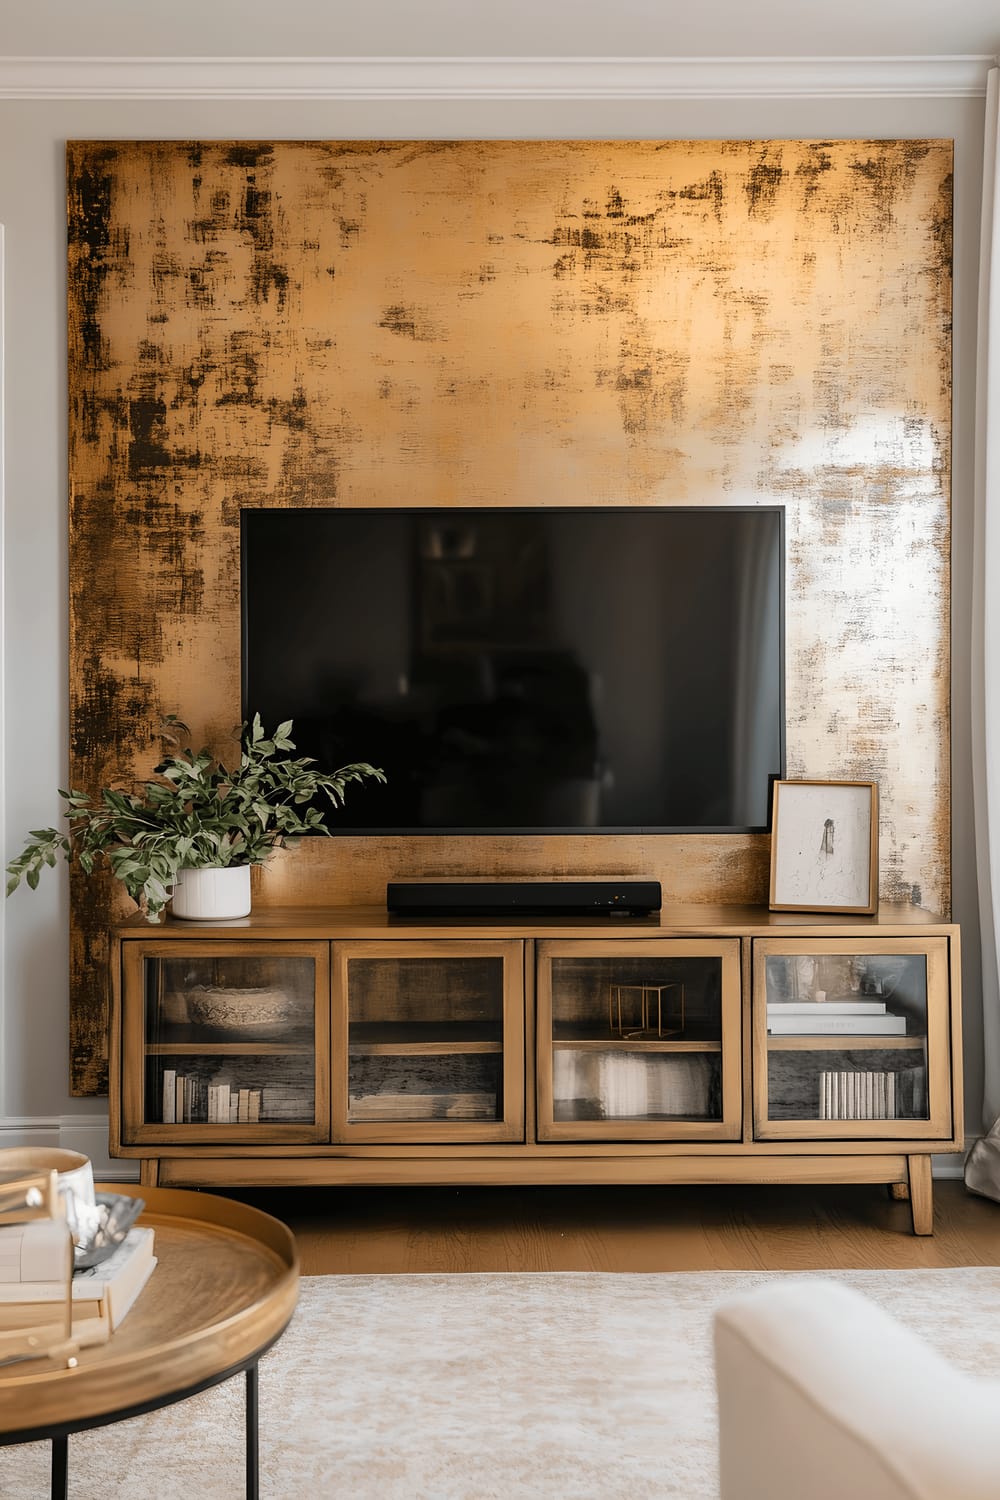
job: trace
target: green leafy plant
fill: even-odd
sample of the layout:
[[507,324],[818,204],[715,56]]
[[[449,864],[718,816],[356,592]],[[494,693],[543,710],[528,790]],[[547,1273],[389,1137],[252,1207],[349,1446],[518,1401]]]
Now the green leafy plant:
[[44,867],[55,866],[61,853],[69,861],[75,856],[88,876],[102,859],[150,920],[158,923],[180,869],[261,864],[274,847],[307,833],[331,833],[313,799],[324,795],[334,809],[343,806],[347,785],[370,778],[385,783],[384,771],[361,761],[328,773],[317,770],[313,758],[293,758],[292,721],[286,721],[268,738],[258,715],[240,728],[241,754],[239,764],[229,769],[207,751],[179,747],[188,727],[172,713],[162,723],[162,739],[174,748],[154,770],[157,780],[145,782],[134,792],[105,787],[96,801],[80,790],[59,791],[69,828],[64,834],[53,828],[31,831],[22,853],[7,865],[7,896],[24,880],[34,890]]

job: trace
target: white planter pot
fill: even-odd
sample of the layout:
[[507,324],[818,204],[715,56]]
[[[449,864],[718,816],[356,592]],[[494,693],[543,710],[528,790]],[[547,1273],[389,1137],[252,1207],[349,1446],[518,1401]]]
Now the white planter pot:
[[225,868],[207,868],[183,869],[178,872],[172,895],[172,912],[175,917],[194,920],[213,921],[234,919],[248,915],[251,910],[251,885],[250,866],[234,866]]

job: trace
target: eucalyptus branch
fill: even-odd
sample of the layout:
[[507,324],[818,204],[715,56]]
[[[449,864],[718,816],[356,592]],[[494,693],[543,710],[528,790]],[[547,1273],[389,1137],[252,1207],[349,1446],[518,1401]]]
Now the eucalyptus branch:
[[182,742],[188,727],[173,713],[164,719],[160,736],[173,749],[154,770],[154,779],[129,792],[115,787],[103,788],[96,802],[82,790],[59,790],[68,832],[50,828],[31,831],[21,852],[7,866],[7,896],[24,880],[34,890],[43,869],[76,858],[87,876],[103,861],[151,921],[159,921],[180,869],[264,863],[274,846],[305,833],[331,834],[313,800],[323,793],[334,809],[344,806],[345,786],[369,779],[385,783],[384,771],[362,761],[328,773],[317,770],[313,757],[293,758],[292,721],[283,722],[268,738],[258,715],[239,729],[240,763],[231,770],[204,749],[196,753]]

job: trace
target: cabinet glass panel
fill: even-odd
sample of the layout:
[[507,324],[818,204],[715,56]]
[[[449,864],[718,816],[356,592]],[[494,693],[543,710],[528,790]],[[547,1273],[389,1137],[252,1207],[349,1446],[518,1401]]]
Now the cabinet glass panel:
[[767,954],[764,963],[767,1047],[767,1118],[772,1121],[920,1121],[929,1119],[928,1060],[928,955],[921,952],[810,952]]
[[372,1122],[498,1122],[504,1114],[504,960],[501,956],[351,957],[347,964],[348,1079],[347,1121],[354,1126]]
[[613,1121],[721,1121],[723,1114],[722,1081],[722,957],[613,954],[551,958],[552,1068],[552,1110],[554,1122]]
[[316,1113],[315,1041],[316,965],[310,956],[257,954],[147,957],[143,961],[145,1074],[144,1121],[174,1125],[218,1125],[261,1126],[313,1124]]

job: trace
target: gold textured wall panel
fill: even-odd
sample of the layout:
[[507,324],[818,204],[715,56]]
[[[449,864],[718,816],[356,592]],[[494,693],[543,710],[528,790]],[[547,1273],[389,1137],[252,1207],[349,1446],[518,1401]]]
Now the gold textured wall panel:
[[[239,513],[242,506],[784,503],[787,507],[787,742],[789,775],[880,780],[882,896],[949,910],[949,515],[951,142],[941,141],[753,142],[451,142],[377,143],[75,142],[68,147],[72,782],[86,788],[148,772],[157,755],[150,728],[172,708],[217,745],[239,716]],[[323,840],[281,857],[256,880],[259,899],[381,903],[388,876],[427,873],[631,872],[660,877],[668,899],[766,900],[768,840],[762,837]],[[105,1087],[107,923],[128,903],[107,886],[73,879],[72,1089],[85,1094]]]

